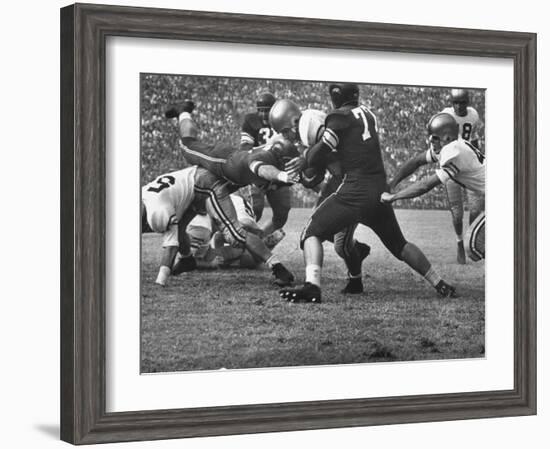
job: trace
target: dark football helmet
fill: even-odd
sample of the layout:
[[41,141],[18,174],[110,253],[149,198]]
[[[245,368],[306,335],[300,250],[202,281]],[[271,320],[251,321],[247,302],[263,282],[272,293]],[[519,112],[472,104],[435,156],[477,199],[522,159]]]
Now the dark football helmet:
[[451,89],[451,97],[454,109],[456,114],[460,116],[465,116],[467,113],[467,107],[469,104],[469,92],[465,89]]
[[270,125],[277,133],[286,134],[290,131],[294,131],[297,135],[297,129],[301,113],[299,107],[293,102],[290,100],[285,99],[279,100],[273,105],[269,114],[269,121]]
[[270,110],[275,103],[276,99],[274,95],[268,92],[265,92],[259,96],[256,103],[258,115],[259,115],[263,122],[267,123],[269,115]]
[[445,113],[439,113],[432,116],[427,126],[430,142],[440,142],[442,146],[446,145],[452,141],[457,140],[459,131],[459,126],[452,115]]
[[341,83],[337,84],[331,84],[329,87],[329,92],[334,108],[339,108],[346,105],[357,105],[359,100],[359,88],[357,84],[351,83]]
[[270,151],[275,155],[277,162],[277,168],[280,170],[284,170],[286,163],[300,155],[296,145],[286,138],[279,136],[274,139],[270,144],[269,152]]

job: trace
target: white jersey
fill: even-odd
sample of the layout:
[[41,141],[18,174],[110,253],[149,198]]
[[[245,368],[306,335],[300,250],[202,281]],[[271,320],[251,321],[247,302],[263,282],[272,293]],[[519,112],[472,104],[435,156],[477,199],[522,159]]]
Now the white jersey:
[[178,246],[177,225],[178,222],[194,200],[194,180],[196,169],[196,165],[185,169],[174,172],[161,175],[154,181],[142,187],[142,200],[146,210],[148,223],[153,231],[163,234],[163,247],[170,246]]
[[478,137],[478,130],[481,124],[478,112],[473,107],[467,106],[467,112],[465,116],[460,116],[456,114],[453,107],[448,107],[444,109],[440,112],[450,114],[455,119],[459,126],[459,136],[463,139],[469,141],[476,140]]
[[467,141],[459,139],[444,146],[437,155],[433,150],[428,150],[426,154],[426,160],[430,163],[439,162],[439,168],[434,171],[444,185],[451,180],[467,189],[484,194],[485,192],[485,157],[477,148]]
[[308,110],[303,111],[299,121],[298,127],[300,139],[303,145],[308,148],[312,146],[320,140],[324,131],[325,126],[326,114],[319,110],[308,109]]

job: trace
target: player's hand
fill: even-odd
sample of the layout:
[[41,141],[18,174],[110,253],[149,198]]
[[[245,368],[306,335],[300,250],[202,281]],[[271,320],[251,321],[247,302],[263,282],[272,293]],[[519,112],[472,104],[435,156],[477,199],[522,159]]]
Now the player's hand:
[[285,171],[289,173],[294,175],[294,174],[298,175],[302,171],[306,164],[306,162],[304,158],[300,156],[299,156],[292,159],[285,164]]
[[285,171],[281,171],[277,176],[277,180],[282,183],[287,184],[293,184],[299,181],[299,174],[295,173],[296,174]]
[[383,192],[380,199],[381,202],[387,204],[391,204],[393,201],[395,196],[396,195],[388,192]]

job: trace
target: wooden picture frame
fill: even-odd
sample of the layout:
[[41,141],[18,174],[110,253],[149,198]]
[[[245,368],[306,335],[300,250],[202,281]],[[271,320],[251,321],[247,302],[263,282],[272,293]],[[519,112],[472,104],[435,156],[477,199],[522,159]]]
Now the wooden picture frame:
[[[536,414],[536,35],[531,33],[474,30],[266,16],[77,4],[61,9],[61,398],[61,439],[74,444],[83,444],[358,426],[524,415]],[[514,65],[514,234],[514,388],[510,390],[359,399],[107,413],[105,364],[106,262],[105,237],[106,233],[105,79],[106,36],[120,36],[400,52],[510,58]]]

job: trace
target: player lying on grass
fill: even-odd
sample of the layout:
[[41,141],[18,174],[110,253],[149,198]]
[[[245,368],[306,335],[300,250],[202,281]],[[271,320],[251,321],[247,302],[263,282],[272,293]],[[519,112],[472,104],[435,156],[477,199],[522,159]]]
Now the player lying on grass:
[[321,269],[323,261],[323,249],[322,242],[332,235],[350,226],[361,223],[371,228],[395,257],[402,260],[426,279],[442,297],[450,297],[455,295],[455,289],[439,276],[421,250],[404,238],[391,205],[380,203],[380,195],[387,190],[386,175],[382,159],[376,118],[366,107],[359,105],[359,87],[355,84],[332,84],[329,88],[329,94],[335,109],[326,117],[325,128],[321,140],[308,151],[306,157],[307,167],[325,169],[330,156],[335,152],[339,158],[344,176],[343,180],[337,191],[328,197],[313,213],[301,236],[301,245],[304,251],[306,281],[303,286],[294,288],[288,287],[280,290],[281,297],[294,302],[321,302]]
[[[273,269],[276,285],[289,285],[295,278],[270,251],[260,237],[247,231],[239,222],[230,195],[242,187],[253,184],[265,190],[276,190],[280,187],[292,184],[295,180],[284,169],[285,162],[298,154],[296,147],[282,138],[271,144],[248,151],[241,151],[222,142],[210,145],[197,141],[198,129],[191,115],[194,105],[191,101],[186,101],[180,105],[169,108],[166,112],[166,118],[177,118],[182,147],[186,160],[191,164],[200,166],[201,170],[195,181],[195,194],[204,199],[208,208],[213,212],[208,214],[215,220],[216,225],[222,232],[226,241],[238,248],[245,248]],[[280,215],[278,210],[274,208],[272,221],[277,220]],[[288,211],[284,218],[286,222]]]
[[452,115],[445,113],[440,113],[433,116],[428,123],[430,149],[406,162],[399,170],[390,186],[394,186],[414,172],[420,166],[431,163],[439,163],[438,167],[433,174],[422,180],[418,181],[395,193],[384,192],[381,197],[381,202],[389,204],[399,200],[421,196],[441,184],[448,186],[454,184],[469,190],[479,198],[475,203],[478,207],[470,211],[470,227],[467,234],[467,243],[466,250],[471,260],[479,260],[485,258],[485,215],[484,211],[485,183],[485,156],[472,144],[466,140],[459,138],[459,126]]
[[[270,122],[274,130],[294,142],[298,142],[304,149],[304,154],[321,139],[327,114],[319,110],[309,109],[302,112],[294,102],[285,99],[277,101],[270,111]],[[354,234],[358,223],[349,226],[326,239],[333,241],[335,251],[339,257],[343,259],[348,271],[348,282],[341,292],[345,294],[358,294],[364,291],[362,280],[362,264],[364,260],[370,253],[370,246],[355,239]],[[286,164],[285,169],[292,173],[300,176],[300,182],[307,188],[319,190],[316,208],[336,190],[342,181],[342,171],[340,163],[335,157],[328,163],[327,167],[319,170],[313,168],[305,169],[305,158],[303,155],[293,159]]]
[[[198,214],[189,224],[186,231],[190,238],[191,252],[197,263],[197,268],[213,269],[233,266],[243,268],[257,268],[262,262],[244,248],[235,248],[225,241],[222,233],[216,230],[216,227],[209,216]],[[240,195],[232,194],[230,196],[236,211],[238,219],[243,228],[261,237],[263,233],[256,220],[251,206]],[[284,234],[278,233],[263,238],[264,243],[271,250],[281,241]]]
[[[142,233],[149,229],[163,235],[160,267],[156,283],[164,286],[170,274],[178,274],[184,271],[190,271],[196,267],[196,263],[191,254],[189,237],[186,233],[187,226],[199,211],[205,212],[223,231],[224,236],[234,247],[244,247],[257,259],[269,265],[272,270],[277,285],[287,285],[292,282],[293,276],[270,251],[260,237],[243,229],[235,216],[232,221],[222,209],[214,195],[204,194],[204,188],[199,187],[211,179],[211,174],[202,167],[193,166],[182,170],[162,175],[142,188]],[[226,237],[238,233],[242,238],[242,245],[238,244],[236,239]],[[174,260],[178,251],[182,256],[175,265]]]

